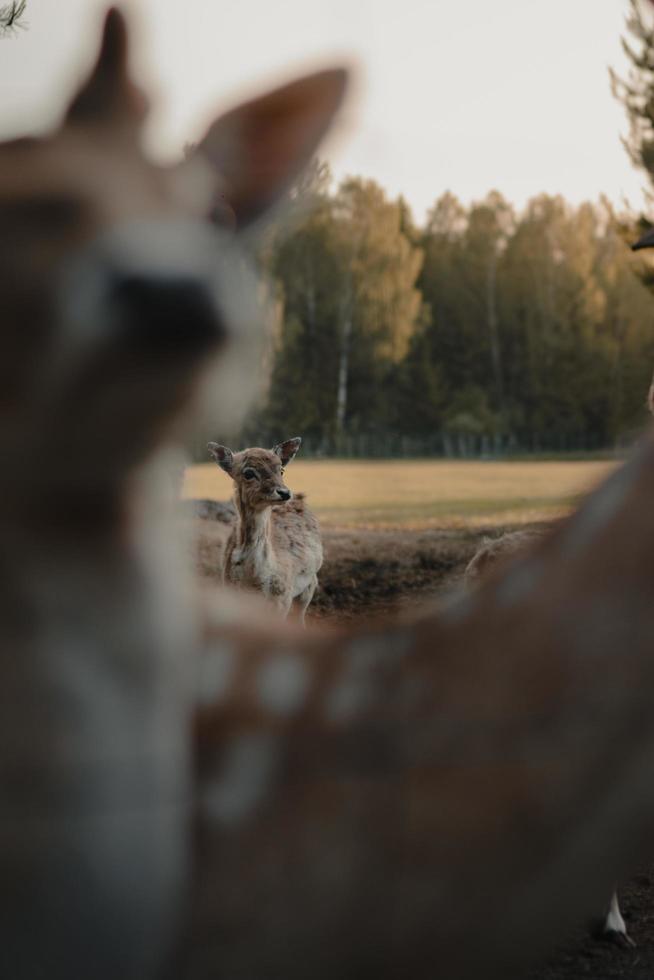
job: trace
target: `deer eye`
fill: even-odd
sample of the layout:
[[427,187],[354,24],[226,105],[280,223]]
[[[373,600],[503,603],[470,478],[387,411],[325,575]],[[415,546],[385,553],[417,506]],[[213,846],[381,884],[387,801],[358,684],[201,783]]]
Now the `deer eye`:
[[257,476],[256,471],[250,468],[246,468],[243,472],[243,477],[247,480],[251,480]]
[[280,475],[282,475],[282,477],[285,473],[285,469],[283,466],[280,470]]

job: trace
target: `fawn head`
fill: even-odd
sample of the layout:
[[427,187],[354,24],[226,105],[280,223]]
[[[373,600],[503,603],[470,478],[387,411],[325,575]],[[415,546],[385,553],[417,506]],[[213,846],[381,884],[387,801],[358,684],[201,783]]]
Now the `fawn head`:
[[209,453],[220,468],[224,470],[233,479],[239,500],[248,510],[261,511],[268,507],[291,500],[292,493],[283,480],[284,470],[296,455],[301,445],[301,437],[295,437],[277,445],[271,450],[260,448],[249,448],[234,454],[231,449],[213,442],[208,443]]
[[[346,77],[342,70],[325,71],[303,78],[219,116],[188,158],[176,166],[158,167],[143,155],[140,135],[148,105],[128,76],[126,25],[115,8],[107,14],[98,61],[89,79],[71,101],[60,129],[46,137],[17,139],[0,145],[0,260],[4,270],[3,327],[0,337],[0,443],[7,473],[21,473],[23,488],[44,484],[43,447],[48,446],[47,482],[68,491],[114,483],[147,457],[190,401],[211,354],[219,353],[224,375],[212,386],[221,396],[220,412],[230,408],[230,350],[251,351],[258,328],[257,310],[247,302],[257,288],[246,268],[244,235],[283,193],[311,157],[341,103]],[[243,388],[243,352],[236,387]]]

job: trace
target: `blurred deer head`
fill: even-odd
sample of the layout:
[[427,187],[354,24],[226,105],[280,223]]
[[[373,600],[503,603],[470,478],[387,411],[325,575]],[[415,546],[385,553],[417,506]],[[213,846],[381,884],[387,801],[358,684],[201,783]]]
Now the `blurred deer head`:
[[[45,446],[48,482],[66,489],[113,484],[148,454],[189,400],[201,370],[216,352],[226,364],[235,350],[251,352],[256,334],[255,288],[241,249],[241,235],[271,207],[310,158],[341,102],[345,83],[344,71],[326,71],[297,81],[218,117],[188,159],[178,166],[156,167],[141,152],[141,131],[147,104],[128,76],[126,28],[121,14],[112,9],[107,16],[98,62],[90,78],[73,99],[58,131],[46,138],[20,139],[0,146],[0,260],[4,270],[3,329],[0,345],[0,437],[8,472],[23,475],[21,491],[42,484]],[[232,364],[214,385],[221,393],[218,409],[227,411],[237,392],[249,388]]]

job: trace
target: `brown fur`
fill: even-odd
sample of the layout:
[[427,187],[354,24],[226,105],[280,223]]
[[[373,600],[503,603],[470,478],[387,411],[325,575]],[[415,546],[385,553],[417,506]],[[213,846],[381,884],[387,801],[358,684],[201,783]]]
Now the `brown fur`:
[[[465,569],[464,578],[469,584],[477,584],[497,568],[509,563],[531,547],[537,545],[547,533],[547,528],[530,528],[507,533],[496,539],[487,538],[482,543]],[[608,912],[602,918],[597,932],[600,938],[609,937],[621,945],[634,945],[628,934],[620,910],[617,893],[613,892],[608,908]],[[650,410],[653,403],[654,385],[649,390]]]
[[[302,622],[317,585],[317,574],[322,564],[323,555],[319,525],[315,516],[305,504],[304,495],[282,502],[279,495],[290,493],[282,479],[282,458],[278,452],[261,448],[250,448],[237,453],[217,463],[234,479],[237,521],[227,542],[223,563],[223,582],[262,593],[285,617],[294,602]],[[247,480],[244,473],[256,473],[257,477]]]
[[[344,74],[324,72],[218,117],[196,152],[179,166],[157,167],[142,154],[141,104],[128,78],[125,23],[116,10],[109,12],[97,66],[75,97],[62,127],[44,137],[0,143],[0,262],[3,272],[2,327],[0,331],[0,526],[0,627],[3,655],[0,665],[0,877],[2,976],[144,980],[183,972],[167,969],[184,920],[191,874],[192,764],[190,756],[191,691],[200,631],[176,560],[183,552],[174,532],[169,465],[163,466],[165,442],[185,435],[181,420],[215,351],[222,345],[223,382],[212,377],[222,419],[234,406],[229,386],[246,391],[256,318],[243,310],[256,288],[239,235],[217,230],[207,220],[218,187],[232,186],[238,194],[237,218],[253,221],[281,194],[312,154],[342,95]],[[227,361],[242,344],[247,348],[227,376]]]

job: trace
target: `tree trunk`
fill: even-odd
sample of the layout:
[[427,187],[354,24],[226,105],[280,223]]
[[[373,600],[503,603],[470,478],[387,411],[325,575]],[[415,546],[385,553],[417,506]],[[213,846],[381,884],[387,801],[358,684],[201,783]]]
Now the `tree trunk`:
[[494,251],[488,263],[487,274],[486,307],[487,311],[487,324],[488,328],[491,354],[491,359],[495,388],[499,407],[503,402],[503,375],[499,337],[499,329],[497,309],[497,256]]
[[352,277],[350,272],[340,307],[340,316],[341,326],[335,421],[335,439],[340,440],[343,434],[347,409],[350,353],[353,325],[353,288]]
[[335,427],[338,439],[343,432],[347,406],[348,380],[349,376],[349,359],[352,328],[352,317],[349,310],[343,321],[341,335],[341,345],[340,349],[336,404]]

